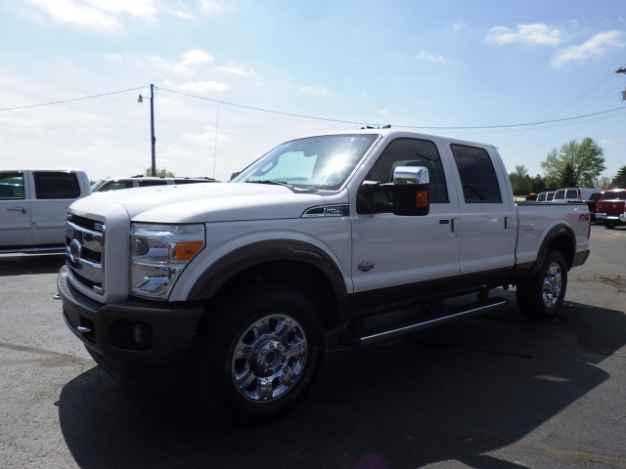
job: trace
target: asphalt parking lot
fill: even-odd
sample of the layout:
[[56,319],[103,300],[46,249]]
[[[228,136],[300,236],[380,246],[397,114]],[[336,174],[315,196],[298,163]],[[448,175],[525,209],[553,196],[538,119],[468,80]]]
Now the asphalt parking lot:
[[308,399],[292,414],[264,425],[240,426],[221,407],[194,397],[185,388],[166,400],[145,396],[129,396],[96,366],[62,322],[59,302],[54,300],[56,273],[63,259],[58,257],[0,257],[0,468],[245,468],[249,467],[302,468],[331,467],[369,469],[431,467],[523,468],[626,467],[626,229],[592,228],[592,254],[586,265],[571,272],[566,307],[561,317],[549,323],[531,323],[520,316],[514,305],[502,313],[443,326],[395,343],[355,352],[337,352],[328,358]]

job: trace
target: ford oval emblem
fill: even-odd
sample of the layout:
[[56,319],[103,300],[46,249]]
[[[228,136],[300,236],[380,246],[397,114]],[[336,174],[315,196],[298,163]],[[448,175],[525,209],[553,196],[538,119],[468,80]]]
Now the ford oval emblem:
[[69,257],[71,262],[76,263],[78,262],[81,256],[82,249],[82,245],[78,239],[73,239],[69,244],[68,248],[69,252]]

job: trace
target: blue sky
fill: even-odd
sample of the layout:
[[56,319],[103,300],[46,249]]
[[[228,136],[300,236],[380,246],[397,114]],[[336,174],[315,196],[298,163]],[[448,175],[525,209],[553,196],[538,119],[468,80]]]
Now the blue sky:
[[[478,125],[543,120],[622,106],[620,91],[626,87],[626,76],[614,74],[615,69],[626,64],[626,12],[617,1],[532,1],[342,2],[175,0],[30,0],[23,2],[0,0],[0,107],[28,104],[156,83],[162,87],[212,98],[293,112],[372,122],[424,125]],[[148,106],[136,103],[136,92],[65,105],[0,113],[0,138],[4,166],[82,167],[94,177],[135,174],[149,165]],[[157,156],[159,163],[182,175],[214,175],[222,179],[278,142],[297,135],[350,126],[277,116],[221,106],[218,117],[215,104],[157,91]],[[626,162],[626,110],[596,118],[526,129],[470,130],[438,130],[434,133],[497,144],[509,169],[523,163],[535,174],[548,151],[569,140],[592,136],[605,150],[608,177]]]

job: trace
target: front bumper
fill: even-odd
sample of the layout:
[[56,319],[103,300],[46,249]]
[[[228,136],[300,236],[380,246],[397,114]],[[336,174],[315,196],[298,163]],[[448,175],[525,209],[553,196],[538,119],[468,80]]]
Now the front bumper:
[[118,304],[100,304],[83,295],[71,286],[67,267],[63,266],[58,275],[57,286],[63,305],[63,316],[68,327],[84,344],[91,353],[113,363],[149,363],[160,365],[176,361],[186,356],[193,345],[204,310],[203,305],[190,303],[161,303],[148,301],[132,300]]

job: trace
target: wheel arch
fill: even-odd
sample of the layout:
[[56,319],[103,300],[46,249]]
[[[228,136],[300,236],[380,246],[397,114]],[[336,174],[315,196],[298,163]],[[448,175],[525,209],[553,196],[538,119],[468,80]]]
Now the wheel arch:
[[533,270],[537,270],[543,263],[549,252],[553,250],[557,250],[561,252],[566,260],[568,269],[572,268],[576,252],[576,237],[573,229],[565,224],[557,224],[546,233],[541,244]]
[[244,288],[252,282],[278,282],[300,288],[311,294],[322,309],[322,322],[326,328],[331,328],[340,323],[343,316],[348,291],[341,271],[331,256],[315,245],[302,241],[287,239],[277,240],[259,241],[236,249],[225,255],[209,267],[198,277],[189,293],[188,300],[198,302],[208,302],[228,292],[235,292],[240,288]]

